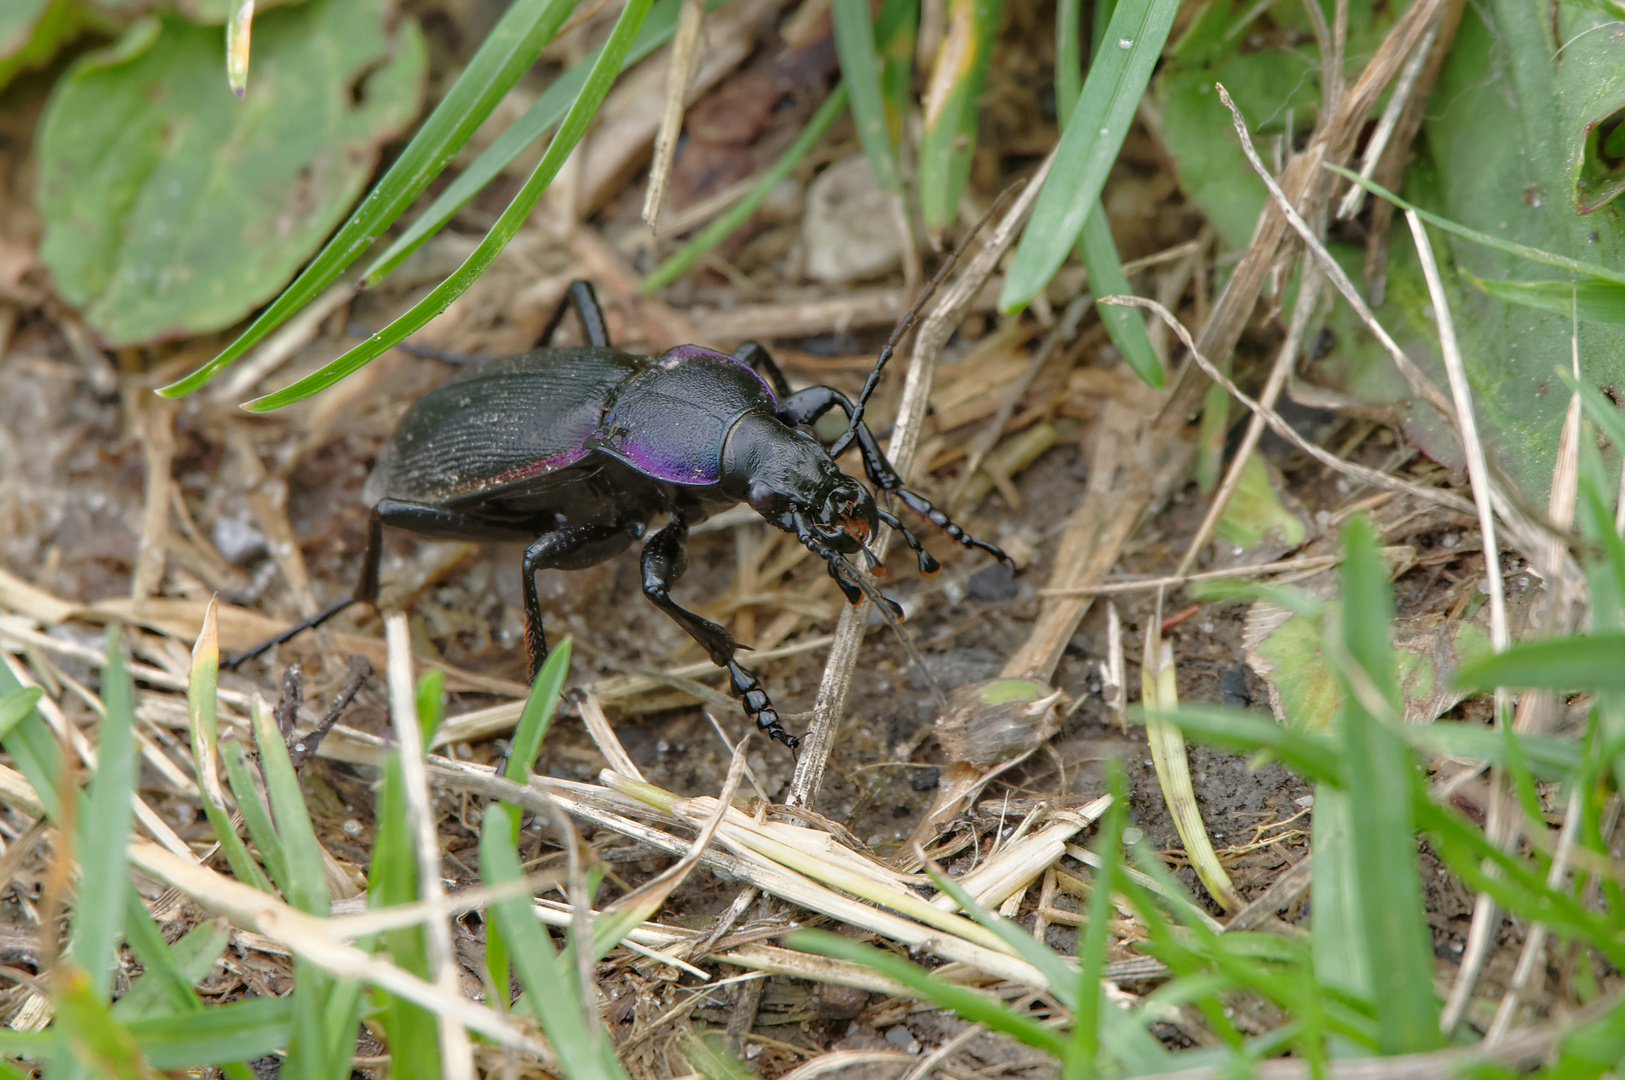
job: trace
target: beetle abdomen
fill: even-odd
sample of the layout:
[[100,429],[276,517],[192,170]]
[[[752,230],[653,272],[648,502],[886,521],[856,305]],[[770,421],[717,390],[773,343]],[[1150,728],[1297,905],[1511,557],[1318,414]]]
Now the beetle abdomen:
[[585,443],[625,383],[653,361],[609,348],[576,347],[538,350],[493,360],[419,398],[405,414],[363,489],[363,501],[372,506],[384,498],[442,503],[469,495],[525,485],[575,463],[588,454]]

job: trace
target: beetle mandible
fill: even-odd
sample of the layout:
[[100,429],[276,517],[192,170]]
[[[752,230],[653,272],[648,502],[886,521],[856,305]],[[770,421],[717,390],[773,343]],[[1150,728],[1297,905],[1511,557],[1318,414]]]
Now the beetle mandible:
[[840,442],[856,441],[868,480],[964,545],[1010,562],[1000,548],[971,537],[923,497],[906,488],[853,403],[840,390],[820,385],[793,392],[766,348],[748,341],[731,355],[688,344],[651,358],[612,348],[602,313],[590,284],[576,280],[538,340],[549,341],[568,305],[575,307],[587,345],[543,348],[486,362],[427,393],[408,409],[367,480],[362,495],[372,511],[360,578],[353,595],[226,663],[231,667],[331,618],[354,602],[376,603],[383,525],[438,539],[527,541],[522,574],[529,679],[533,680],[548,652],[534,577],[539,569],[579,569],[601,563],[643,537],[652,520],[665,514],[669,521],[642,544],[642,589],[647,598],[679,624],[730,677],[730,690],[762,731],[794,750],[800,739],[786,732],[756,676],[734,659],[739,647],[725,629],[676,604],[669,592],[685,570],[688,527],[741,501],[821,558],[850,602],[869,596],[900,610],[863,580],[844,556],[861,553],[874,562],[864,542],[883,523],[901,534],[928,575],[939,567],[914,536],[857,481],[840,470],[822,443],[804,428],[836,406],[855,422]]

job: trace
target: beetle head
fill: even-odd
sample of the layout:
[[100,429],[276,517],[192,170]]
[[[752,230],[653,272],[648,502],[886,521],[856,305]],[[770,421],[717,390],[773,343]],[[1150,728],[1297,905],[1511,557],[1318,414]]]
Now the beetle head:
[[746,502],[773,525],[794,535],[806,530],[820,542],[844,554],[857,553],[879,524],[877,509],[868,488],[839,469],[815,437],[765,416],[747,413],[730,432],[722,456],[722,483],[729,494]]

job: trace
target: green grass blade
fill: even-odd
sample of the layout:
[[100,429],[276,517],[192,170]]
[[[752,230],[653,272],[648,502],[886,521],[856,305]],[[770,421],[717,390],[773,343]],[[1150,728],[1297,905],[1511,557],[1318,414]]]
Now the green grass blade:
[[89,994],[98,999],[108,998],[112,985],[114,954],[124,916],[123,900],[126,887],[126,850],[133,820],[133,800],[138,762],[134,741],[133,686],[119,648],[117,627],[108,630],[107,661],[102,670],[101,697],[105,707],[97,750],[97,770],[89,785],[84,818],[80,822],[76,854],[81,870],[77,891],[70,954],[74,962],[87,971]]
[[1386,567],[1369,522],[1357,516],[1345,531],[1342,634],[1353,668],[1345,670],[1347,697],[1343,727],[1349,798],[1359,811],[1359,827],[1354,830],[1352,849],[1361,892],[1360,906],[1377,1017],[1379,1049],[1390,1054],[1422,1052],[1439,1046],[1439,1005],[1432,988],[1433,953],[1416,850],[1416,835],[1411,796],[1419,782],[1410,750],[1389,726],[1390,719],[1371,712],[1353,684],[1357,672],[1381,697],[1391,717],[1400,715],[1389,636],[1395,615]]
[[875,46],[875,29],[871,22],[870,0],[831,0],[835,44],[844,82],[849,89],[852,111],[859,138],[878,184],[887,191],[901,192],[901,183],[887,121],[881,82],[882,63]]
[[[376,804],[377,831],[369,877],[368,900],[371,909],[409,903],[418,900],[417,866],[408,823],[400,755],[394,753],[385,760],[383,780]],[[384,1004],[377,1018],[384,1030],[392,1060],[392,1073],[404,1080],[436,1080],[441,1075],[438,1053],[438,1035],[435,1018],[427,1009],[386,992],[380,994]],[[427,979],[428,975],[427,951],[422,927],[413,926],[389,931],[382,935],[382,946],[397,966]]]
[[1056,160],[1039,194],[1012,261],[998,302],[1006,312],[1021,308],[1048,283],[1078,239],[1087,216],[1098,206],[1099,194],[1167,37],[1179,0],[1123,0],[1117,6],[1107,30],[1107,39],[1090,70],[1073,115],[1064,130]]
[[1565,781],[1584,765],[1583,749],[1571,739],[1535,734],[1518,734],[1507,728],[1504,733],[1484,727],[1440,720],[1432,724],[1408,725],[1398,730],[1400,735],[1414,749],[1430,753],[1441,753],[1465,759],[1484,761],[1500,767],[1509,764],[1509,738],[1517,756],[1538,779]]
[[928,867],[927,872],[937,887],[951,896],[958,905],[978,923],[990,930],[1044,976],[1050,992],[1063,1007],[1076,1011],[1078,998],[1078,971],[1057,953],[1025,931],[1018,925],[990,911],[978,902],[955,880],[942,874],[934,867]]
[[283,843],[276,830],[267,807],[254,780],[243,748],[233,740],[228,740],[220,745],[221,756],[227,771],[228,783],[250,839],[259,853],[271,880],[286,894],[287,884],[287,863]]
[[538,674],[515,729],[503,774],[504,778],[521,785],[527,784],[542,743],[556,709],[561,688],[568,671],[572,647],[572,640],[567,636],[549,655]]
[[1532,262],[1567,269],[1577,274],[1625,285],[1625,272],[1598,264],[1578,260],[1507,240],[1471,229],[1412,204],[1396,194],[1348,169],[1327,163],[1323,166],[1370,192],[1387,200],[1402,209],[1414,212],[1425,221],[1447,232],[1483,246],[1522,257]]
[[1071,1046],[1060,1033],[1016,1012],[1001,1002],[981,992],[945,981],[918,966],[890,953],[826,931],[803,929],[784,935],[785,944],[792,948],[858,964],[908,987],[923,999],[952,1012],[965,1021],[977,1022],[1064,1061],[1071,1054]]
[[1266,750],[1309,780],[1340,785],[1345,782],[1344,767],[1336,747],[1326,739],[1285,728],[1271,719],[1248,710],[1193,706],[1182,706],[1174,710],[1146,710],[1131,717],[1141,722],[1147,717],[1164,720],[1175,725],[1185,734],[1211,744],[1244,751]]
[[843,82],[830,95],[811,118],[798,137],[780,156],[749,193],[704,228],[687,244],[648,275],[640,285],[640,292],[649,294],[669,284],[745,222],[767,198],[772,190],[820,140],[847,104],[848,90]]
[[298,779],[275,720],[256,700],[251,710],[252,725],[271,810],[275,817],[275,832],[282,842],[287,874],[283,887],[287,902],[306,913],[324,917],[330,913],[330,902],[321,850],[308,814]]
[[[559,122],[581,91],[602,50],[601,45],[553,81],[518,119],[491,143],[365,270],[361,282],[362,288],[376,285],[424,242],[442,228],[458,210],[501,173],[503,169]],[[628,52],[622,70],[647,56],[672,38],[682,0],[657,0]]]
[[[1145,328],[1144,317],[1135,309],[1097,302],[1102,297],[1133,294],[1126,277],[1102,205],[1098,203],[1086,218],[1077,249],[1087,272],[1090,288],[1097,300],[1096,310],[1110,337],[1127,364],[1142,380],[1159,389],[1166,386],[1161,364]],[[1057,9],[1055,90],[1059,122],[1064,129],[1081,95],[1081,0],[1060,0]],[[1097,16],[1108,6],[1103,0],[1097,6]],[[1107,21],[1100,22],[1099,30],[1104,33]],[[1101,42],[1094,42],[1096,53]]]
[[1001,8],[1000,0],[947,0],[947,26],[934,64],[919,152],[919,197],[926,228],[938,231],[954,219],[975,151],[979,114],[978,102],[984,85]]
[[14,690],[0,697],[0,739],[4,739],[15,726],[34,712],[35,706],[44,692],[38,687],[27,687]]
[[1625,690],[1625,665],[1620,664],[1625,655],[1625,633],[1606,633],[1597,635],[1554,638],[1518,644],[1497,655],[1487,656],[1461,666],[1456,673],[1456,687],[1464,689],[1489,691],[1498,686],[1522,688]]
[[415,693],[415,704],[424,746],[431,745],[434,734],[443,718],[445,710],[445,674],[440,668],[430,668],[420,677]]
[[410,335],[442,312],[479,277],[517,232],[584,133],[618,73],[632,41],[649,10],[652,0],[628,0],[575,102],[560,125],[541,162],[477,248],[452,275],[404,315],[324,367],[288,387],[244,404],[253,413],[272,410],[304,399],[340,381]]
[[1483,279],[1461,269],[1462,276],[1486,294],[1507,302],[1573,317],[1579,321],[1618,324],[1625,323],[1625,284],[1591,278],[1574,281],[1532,281]]
[[1100,977],[1105,960],[1112,906],[1112,889],[1117,874],[1126,813],[1124,783],[1120,764],[1112,759],[1107,764],[1108,789],[1114,798],[1099,828],[1095,850],[1100,863],[1093,876],[1085,925],[1080,929],[1079,964],[1076,1017],[1072,1037],[1072,1050],[1065,1073],[1069,1080],[1098,1075],[1102,1010],[1116,1011],[1116,1006],[1106,1000],[1101,988]]
[[174,397],[194,392],[329,286],[353,261],[359,257],[430,183],[551,40],[576,0],[515,0],[410,143],[341,229],[299,276],[228,348],[191,374],[159,390],[162,395]]
[[218,921],[205,922],[195,927],[172,945],[168,945],[133,886],[126,889],[124,930],[126,939],[146,970],[110,1010],[115,1020],[126,1023],[172,1013],[201,1011],[204,1007],[193,989],[194,984],[206,976],[230,942],[230,932]]
[[[64,774],[60,743],[37,710],[31,708],[26,715],[0,737],[0,744],[11,757],[13,766],[24,775],[38,796],[48,816],[60,822],[61,804],[57,786]],[[4,661],[0,658],[0,695],[12,696],[25,689]]]
[[[512,897],[491,903],[490,910],[511,950],[511,958],[525,988],[524,999],[558,1053],[567,1075],[573,1080],[625,1080],[626,1075],[615,1056],[613,1045],[595,1013],[589,1021],[584,1010],[580,987],[573,971],[566,970],[525,897]],[[523,878],[523,873],[513,837],[519,821],[517,809],[498,802],[489,806],[481,829],[480,862],[482,882],[490,888]]]
[[287,1045],[291,1032],[294,1003],[288,998],[259,997],[242,999],[188,1013],[146,1019],[129,1024],[128,1031],[141,1048],[149,1064],[155,1068],[179,1070],[261,1057]]
[[[1145,326],[1144,318],[1138,309],[1121,305],[1100,303],[1097,299],[1096,310],[1111,340],[1131,370],[1150,386],[1161,390],[1166,384],[1162,366]],[[1098,203],[1085,220],[1079,242],[1079,253],[1087,273],[1090,287],[1097,298],[1133,294],[1133,290],[1124,272],[1102,205]]]
[[[1616,405],[1592,385],[1578,382],[1568,370],[1558,367],[1556,374],[1572,392],[1580,395],[1585,414],[1602,430],[1616,447],[1625,446],[1625,417]],[[1606,533],[1613,534],[1613,529],[1604,529]],[[1599,482],[1603,481],[1603,475],[1598,473]]]
[[881,59],[881,93],[889,138],[894,148],[901,135],[904,121],[912,105],[912,80],[918,29],[919,8],[915,0],[884,0],[881,10],[875,21],[874,40]]

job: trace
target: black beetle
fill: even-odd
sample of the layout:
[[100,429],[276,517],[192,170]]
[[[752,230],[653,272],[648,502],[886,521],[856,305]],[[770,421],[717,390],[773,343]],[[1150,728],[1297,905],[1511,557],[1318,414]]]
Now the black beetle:
[[529,541],[522,570],[530,679],[548,654],[534,577],[540,569],[581,569],[625,550],[659,514],[670,518],[642,547],[642,585],[645,595],[683,627],[731,677],[731,691],[762,730],[794,750],[800,740],[786,732],[757,678],[734,660],[738,646],[725,629],[679,606],[668,593],[685,570],[687,528],[725,507],[743,502],[821,557],[851,603],[867,595],[898,610],[862,580],[844,556],[860,552],[873,561],[863,542],[883,522],[903,535],[927,574],[938,564],[864,486],[840,470],[824,446],[803,428],[837,405],[856,422],[840,440],[857,442],[867,478],[968,548],[979,548],[1008,563],[1001,549],[971,537],[922,497],[906,488],[852,402],[837,389],[818,385],[793,393],[765,347],[748,341],[732,355],[684,345],[657,357],[635,356],[611,347],[601,309],[589,284],[577,280],[538,340],[549,341],[568,304],[574,304],[588,345],[540,349],[483,363],[419,398],[403,417],[362,490],[372,512],[362,571],[354,595],[226,663],[233,667],[358,602],[376,602],[383,524],[432,538]]

